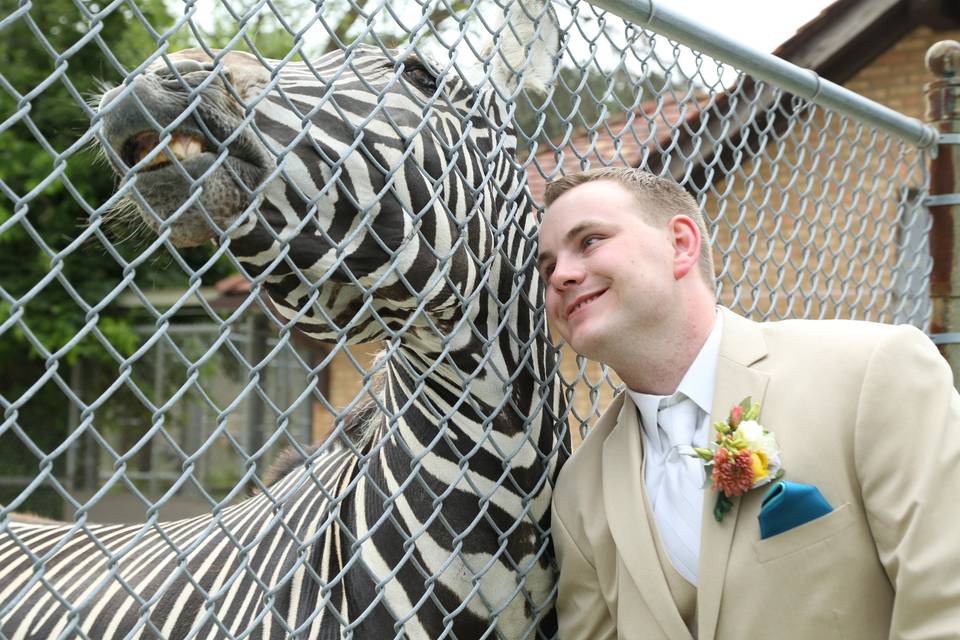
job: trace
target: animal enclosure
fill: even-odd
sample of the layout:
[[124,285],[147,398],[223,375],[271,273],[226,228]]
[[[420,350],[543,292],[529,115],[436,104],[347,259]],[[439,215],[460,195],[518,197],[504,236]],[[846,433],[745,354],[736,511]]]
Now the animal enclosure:
[[[757,77],[657,32],[639,0],[630,22],[586,2],[286,2],[51,1],[0,4],[0,468],[0,638],[552,637],[554,588],[548,506],[555,472],[618,385],[603,367],[576,359],[549,339],[535,265],[537,217],[546,181],[590,167],[625,164],[672,176],[699,199],[711,229],[721,303],[753,319],[852,318],[925,325],[930,316],[926,137],[910,138],[907,118],[888,126],[819,104],[821,96]],[[13,514],[32,512],[60,524]]]

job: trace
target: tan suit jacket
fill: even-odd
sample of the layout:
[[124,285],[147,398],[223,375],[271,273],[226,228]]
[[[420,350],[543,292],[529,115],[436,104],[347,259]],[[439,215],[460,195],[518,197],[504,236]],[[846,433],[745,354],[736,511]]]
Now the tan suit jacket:
[[[707,489],[702,523],[698,596],[698,634],[699,640],[760,638],[801,639],[927,639],[960,637],[960,403],[949,368],[927,337],[914,328],[845,321],[792,321],[758,324],[726,311],[710,422],[721,421],[746,395],[763,404],[759,421],[778,437],[787,480],[815,485],[835,509],[830,514],[762,541],[757,518],[765,487],[734,499],[733,509],[719,524],[712,515],[716,494]],[[554,495],[553,532],[560,569],[558,605],[561,640],[619,638],[682,640],[691,637],[672,601],[652,542],[657,529],[644,513],[640,428],[634,404],[622,395],[615,400],[561,472]]]

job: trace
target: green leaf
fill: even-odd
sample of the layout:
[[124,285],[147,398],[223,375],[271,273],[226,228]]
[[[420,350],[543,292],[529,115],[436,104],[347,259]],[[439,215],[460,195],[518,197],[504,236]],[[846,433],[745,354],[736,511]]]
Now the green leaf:
[[725,514],[731,510],[733,506],[732,500],[726,496],[723,492],[719,491],[717,493],[717,498],[713,512],[717,522],[721,522]]
[[728,439],[728,444],[737,450],[742,450],[747,448],[748,444],[746,440],[740,432],[735,432],[733,436]]
[[708,462],[713,461],[714,454],[711,450],[707,449],[694,447],[694,452],[702,459]]

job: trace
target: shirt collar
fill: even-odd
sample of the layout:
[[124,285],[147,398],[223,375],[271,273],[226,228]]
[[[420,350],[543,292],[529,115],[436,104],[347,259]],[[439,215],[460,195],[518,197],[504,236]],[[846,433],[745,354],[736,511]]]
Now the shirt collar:
[[717,312],[715,322],[711,332],[694,361],[689,368],[678,386],[677,391],[682,393],[689,398],[704,412],[709,415],[711,411],[714,392],[717,366],[719,355],[723,321],[721,313]]
[[649,428],[648,435],[653,435],[656,431],[656,416],[661,400],[680,393],[693,401],[702,412],[709,416],[715,387],[716,371],[719,355],[723,321],[723,315],[717,311],[713,328],[698,354],[680,382],[675,393],[668,396],[647,394],[628,389],[628,393],[639,410],[645,431]]

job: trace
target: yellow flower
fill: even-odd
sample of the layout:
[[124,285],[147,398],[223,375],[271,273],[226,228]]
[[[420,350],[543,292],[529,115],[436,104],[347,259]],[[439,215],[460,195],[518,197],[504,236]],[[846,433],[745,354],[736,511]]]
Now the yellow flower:
[[761,451],[753,451],[751,454],[753,477],[755,483],[767,477],[769,472],[769,462],[767,456]]

